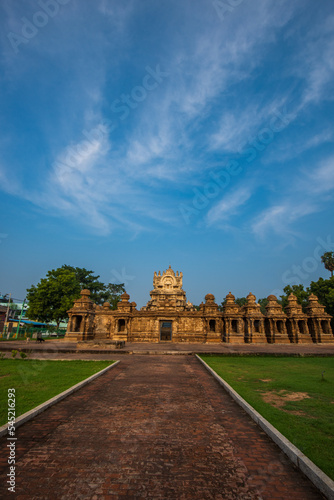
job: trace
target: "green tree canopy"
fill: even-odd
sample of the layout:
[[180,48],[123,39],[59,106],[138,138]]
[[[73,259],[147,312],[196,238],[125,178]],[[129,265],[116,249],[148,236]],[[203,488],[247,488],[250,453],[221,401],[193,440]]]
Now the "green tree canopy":
[[67,265],[63,265],[60,269],[66,270],[74,273],[76,279],[81,289],[88,289],[91,293],[90,297],[92,301],[99,305],[103,304],[106,300],[106,288],[104,284],[99,281],[100,276],[94,276],[94,272],[88,270],[84,268],[75,267]]
[[[318,298],[320,303],[325,307],[325,311],[329,314],[334,317],[334,276],[326,280],[322,278],[315,282],[311,282],[309,288],[308,286],[305,290],[303,284],[290,286],[290,284],[284,288],[285,295],[281,296],[283,308],[285,308],[288,303],[288,297],[292,292],[296,295],[298,303],[302,304],[303,311],[306,312],[306,307],[308,303],[308,299],[311,293],[315,294]],[[332,327],[334,327],[334,320],[332,320]]]
[[50,322],[55,321],[58,327],[61,321],[67,319],[67,311],[72,307],[74,300],[80,297],[80,291],[87,288],[91,293],[90,297],[93,302],[100,305],[107,301],[110,302],[112,308],[116,309],[122,293],[125,291],[124,284],[114,284],[110,283],[106,285],[98,280],[100,276],[94,276],[94,272],[84,268],[80,268],[67,265],[63,266],[55,270],[48,271],[46,278],[41,279],[37,286],[33,285],[27,291],[27,298],[29,306],[27,312],[27,317],[44,322]]
[[239,297],[241,298],[236,298],[235,300],[236,304],[237,304],[241,307],[245,305],[247,302],[247,298],[245,297]]
[[325,252],[321,257],[322,262],[324,263],[324,267],[331,272],[331,277],[333,277],[334,265],[334,252]]
[[124,283],[118,284],[114,284],[110,283],[106,285],[99,280],[100,276],[94,276],[94,272],[83,268],[74,267],[67,265],[63,265],[61,269],[69,270],[74,273],[81,289],[88,289],[91,293],[90,297],[93,302],[101,306],[105,302],[109,302],[114,310],[117,308],[117,304],[120,300],[120,296],[125,292]]
[[[235,303],[241,307],[247,303],[247,298],[245,297],[235,298]],[[218,310],[223,311],[223,308],[226,303],[226,296],[221,303],[221,304],[222,305],[218,306]]]
[[55,321],[58,329],[60,321],[67,319],[67,310],[71,308],[75,299],[80,297],[80,285],[74,272],[63,268],[59,268],[55,270],[48,271],[46,278],[41,279],[37,286],[33,285],[27,291],[28,309],[26,314],[28,318],[44,322],[50,322]]
[[[325,309],[327,313],[334,317],[334,276],[326,280],[321,278],[316,282],[311,282],[310,286],[308,289],[311,293],[315,294],[318,298],[320,303],[325,306]],[[334,320],[332,320],[332,324],[334,327]]]
[[266,312],[266,306],[268,303],[268,299],[266,298],[260,298],[262,299],[258,299],[258,304],[260,305],[260,309],[263,315],[264,314],[265,316]]
[[297,302],[302,305],[302,308],[305,313],[306,311],[306,307],[308,304],[308,298],[311,292],[310,292],[308,288],[305,291],[303,284],[298,284],[300,285],[291,285],[293,286],[288,285],[283,289],[284,293],[285,294],[281,296],[281,303],[283,307],[284,311],[288,303],[288,297],[292,292],[297,298]]
[[108,283],[110,284],[106,285],[103,294],[104,301],[106,301],[110,303],[112,309],[117,309],[117,305],[120,300],[121,295],[125,292],[125,288],[123,283],[121,284],[116,284]]

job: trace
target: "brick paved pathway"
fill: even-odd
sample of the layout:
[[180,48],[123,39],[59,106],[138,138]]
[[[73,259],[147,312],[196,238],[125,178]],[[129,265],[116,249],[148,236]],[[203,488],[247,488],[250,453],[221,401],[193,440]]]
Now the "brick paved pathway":
[[6,438],[0,439],[0,497],[20,499],[142,499],[284,499],[305,500],[323,498],[304,476],[293,468],[281,452],[223,390],[193,356],[120,356],[120,364],[84,388],[51,408],[17,430],[17,486],[15,495],[6,491],[5,476],[8,472]]

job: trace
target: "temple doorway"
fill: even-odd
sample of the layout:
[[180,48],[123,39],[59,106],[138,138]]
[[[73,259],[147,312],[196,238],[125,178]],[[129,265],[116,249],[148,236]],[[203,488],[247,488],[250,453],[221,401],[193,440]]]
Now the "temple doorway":
[[172,339],[172,321],[161,321],[160,326],[160,341],[171,341]]

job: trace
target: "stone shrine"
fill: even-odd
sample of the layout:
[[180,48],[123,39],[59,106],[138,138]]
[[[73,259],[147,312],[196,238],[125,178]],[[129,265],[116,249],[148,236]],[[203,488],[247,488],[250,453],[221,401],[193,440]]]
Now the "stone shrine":
[[285,314],[275,295],[269,295],[265,314],[262,313],[254,295],[249,293],[246,304],[240,308],[231,292],[227,296],[221,312],[215,302],[215,296],[209,293],[205,297],[205,303],[201,303],[197,310],[186,298],[186,294],[182,287],[182,273],[175,272],[170,268],[162,273],[154,273],[152,290],[147,305],[138,310],[135,302],[129,302],[130,296],[124,292],[116,310],[112,310],[108,301],[101,306],[94,304],[89,297],[89,290],[82,290],[80,299],[74,301],[73,307],[68,311],[69,317],[66,339],[81,341],[115,341],[142,342],[241,343],[307,343],[334,342],[334,338],[330,322],[332,317],[327,314],[315,295],[310,296],[306,315],[294,295],[290,294]]

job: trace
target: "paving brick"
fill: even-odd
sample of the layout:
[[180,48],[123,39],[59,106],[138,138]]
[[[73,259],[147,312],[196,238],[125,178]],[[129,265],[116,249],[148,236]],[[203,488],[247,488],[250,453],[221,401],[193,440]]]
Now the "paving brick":
[[[285,499],[290,498],[307,500],[323,498],[306,478],[296,470],[277,447],[192,356],[122,356],[119,365],[80,390],[17,429],[19,451],[16,465],[17,477],[16,498],[43,499],[106,499],[110,498],[145,499]],[[6,489],[5,478],[9,468],[0,465],[0,498],[14,498]],[[0,456],[7,455],[6,438],[0,439]]]

